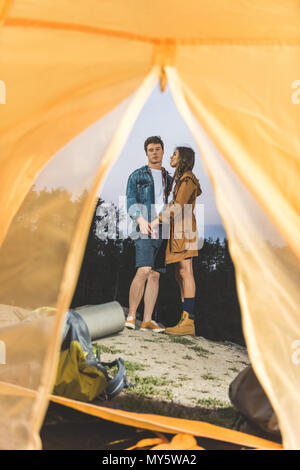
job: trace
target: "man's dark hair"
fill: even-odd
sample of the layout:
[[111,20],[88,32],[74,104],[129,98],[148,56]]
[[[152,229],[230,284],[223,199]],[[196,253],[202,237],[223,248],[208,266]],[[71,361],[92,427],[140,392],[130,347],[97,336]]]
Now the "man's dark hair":
[[163,151],[164,149],[164,145],[162,140],[160,136],[151,136],[146,139],[144,143],[144,149],[146,153],[147,151],[147,146],[150,144],[160,144],[162,148]]

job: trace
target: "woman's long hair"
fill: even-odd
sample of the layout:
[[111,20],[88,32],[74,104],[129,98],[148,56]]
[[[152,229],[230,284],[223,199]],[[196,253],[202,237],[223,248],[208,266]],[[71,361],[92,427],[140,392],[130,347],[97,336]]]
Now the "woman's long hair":
[[181,146],[175,148],[175,150],[178,150],[179,156],[179,160],[174,173],[168,192],[168,197],[170,193],[173,186],[174,181],[177,182],[177,181],[186,171],[190,171],[193,169],[195,160],[195,153],[193,149],[189,147]]

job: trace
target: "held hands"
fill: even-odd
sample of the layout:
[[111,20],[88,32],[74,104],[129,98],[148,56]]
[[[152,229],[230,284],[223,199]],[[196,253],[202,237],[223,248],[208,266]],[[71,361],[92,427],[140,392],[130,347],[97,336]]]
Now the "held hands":
[[156,219],[155,219],[151,222],[150,226],[152,230],[157,228],[159,224],[159,221],[157,217]]
[[155,219],[150,223],[145,219],[141,216],[137,219],[140,229],[141,233],[150,236],[154,229],[155,230],[156,230],[159,224],[159,222],[158,218]]
[[150,225],[151,229],[151,237],[158,240],[159,236],[158,224],[159,225],[158,219],[154,219]]
[[151,229],[150,225],[146,219],[143,218],[145,217],[140,216],[137,220],[141,233],[145,235],[151,235]]

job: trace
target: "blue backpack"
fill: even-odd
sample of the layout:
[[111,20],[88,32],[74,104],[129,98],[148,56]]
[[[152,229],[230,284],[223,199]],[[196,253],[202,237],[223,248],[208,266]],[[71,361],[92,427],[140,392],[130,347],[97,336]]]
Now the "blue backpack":
[[[60,355],[56,379],[53,393],[57,395],[62,396],[81,401],[89,402],[96,398],[107,399],[112,399],[128,386],[125,367],[123,359],[119,358],[114,361],[107,363],[101,362],[99,352],[94,351],[89,331],[85,320],[75,310],[68,310],[64,326]],[[110,377],[107,368],[117,366],[117,372],[114,377]]]

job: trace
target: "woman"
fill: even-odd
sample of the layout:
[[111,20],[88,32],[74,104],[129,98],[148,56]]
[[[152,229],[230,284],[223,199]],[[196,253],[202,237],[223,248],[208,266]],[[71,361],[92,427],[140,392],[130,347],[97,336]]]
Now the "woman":
[[180,288],[183,312],[179,323],[174,327],[165,329],[165,333],[173,335],[195,335],[194,313],[195,291],[196,291],[193,271],[192,258],[198,255],[198,238],[196,226],[196,219],[193,213],[196,199],[202,192],[199,182],[192,171],[194,166],[195,154],[191,148],[187,147],[177,147],[170,161],[171,167],[175,169],[170,192],[173,188],[173,200],[151,224],[152,231],[156,228],[159,223],[166,224],[170,224],[170,236],[167,242],[166,255],[166,264],[175,263],[175,277]]

